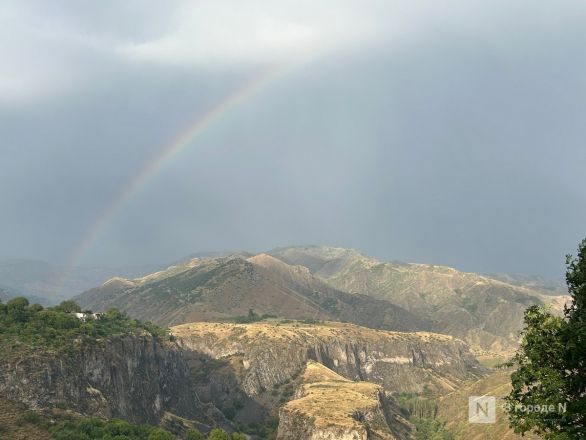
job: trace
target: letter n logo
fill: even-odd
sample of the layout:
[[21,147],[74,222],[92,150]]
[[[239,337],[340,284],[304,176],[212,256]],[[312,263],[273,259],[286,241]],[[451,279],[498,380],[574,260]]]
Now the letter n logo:
[[496,422],[496,398],[491,396],[469,396],[469,423],[483,423],[487,424]]

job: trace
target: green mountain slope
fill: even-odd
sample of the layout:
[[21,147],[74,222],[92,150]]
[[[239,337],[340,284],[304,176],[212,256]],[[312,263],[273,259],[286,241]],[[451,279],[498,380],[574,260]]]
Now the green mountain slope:
[[398,262],[381,262],[352,249],[318,246],[278,248],[270,253],[286,263],[303,265],[309,268],[313,274],[338,289],[350,292],[357,292],[392,302],[422,317],[436,322],[434,331],[450,334],[465,339],[476,351],[499,353],[511,351],[516,345],[524,311],[529,305],[551,303],[555,309],[561,310],[565,297],[547,295],[523,286],[510,284],[473,273],[462,272],[449,267],[423,264],[409,264]]
[[105,310],[112,307],[121,309],[138,318],[155,322],[162,325],[169,325],[204,320],[214,320],[249,314],[250,308],[259,314],[268,314],[286,318],[346,321],[370,327],[407,331],[412,330],[427,330],[432,327],[431,323],[389,302],[364,295],[354,295],[336,289],[313,276],[307,268],[300,266],[291,266],[264,253],[247,259],[236,257],[193,259],[185,263],[139,279],[131,280],[116,278],[99,287],[86,292],[76,298],[83,306],[96,310]]

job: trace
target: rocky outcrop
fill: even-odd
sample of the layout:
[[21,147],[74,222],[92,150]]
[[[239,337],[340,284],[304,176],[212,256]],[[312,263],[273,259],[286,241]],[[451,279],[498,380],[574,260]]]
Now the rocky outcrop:
[[387,440],[406,439],[411,425],[397,413],[392,410],[391,402],[384,393],[382,387],[366,382],[354,382],[346,379],[320,364],[309,361],[301,377],[301,383],[294,398],[280,409],[277,440]]
[[64,405],[78,413],[108,418],[122,418],[134,423],[158,424],[164,413],[169,412],[187,418],[208,421],[213,425],[218,413],[213,407],[200,404],[193,390],[189,368],[176,344],[160,341],[148,333],[135,335],[128,335],[90,342],[79,342],[72,352],[65,354],[50,353],[41,350],[25,356],[10,356],[0,360],[0,393],[4,398],[21,403],[33,409]]
[[240,381],[242,389],[250,396],[258,395],[264,391],[289,381],[299,375],[309,360],[313,360],[352,380],[367,380],[383,386],[388,391],[418,393],[426,389],[441,393],[451,391],[465,380],[481,376],[484,371],[469,354],[466,345],[453,337],[429,333],[405,333],[374,330],[349,324],[331,323],[316,325],[275,321],[251,324],[197,323],[183,325],[171,328],[180,346],[186,350],[205,354],[214,359],[223,359],[230,362]]

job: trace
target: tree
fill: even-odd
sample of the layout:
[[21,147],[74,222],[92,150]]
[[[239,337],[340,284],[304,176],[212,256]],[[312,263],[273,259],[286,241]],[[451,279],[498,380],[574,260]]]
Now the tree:
[[208,440],[230,440],[230,436],[224,431],[221,429],[215,428],[210,432],[208,436]]
[[22,323],[26,322],[28,317],[27,308],[29,306],[29,302],[26,298],[22,297],[17,297],[10,300],[6,305],[6,311],[7,317],[11,322],[18,323]]
[[565,345],[564,356],[564,370],[566,374],[565,390],[568,398],[568,406],[567,410],[570,415],[569,421],[573,424],[572,432],[586,437],[586,239],[579,246],[577,258],[567,257],[567,267],[566,278],[568,289],[572,299],[570,306],[565,309],[565,324],[563,328],[562,339]]
[[186,434],[186,440],[204,440],[204,436],[203,435],[199,430],[192,428],[193,429],[189,429]]
[[121,319],[125,316],[124,315],[119,309],[115,308],[109,308],[104,315],[105,318],[113,320],[117,320]]
[[148,435],[148,440],[175,440],[175,437],[170,433],[160,428],[156,428]]
[[563,317],[554,316],[547,308],[531,306],[525,313],[525,325],[520,348],[509,365],[516,365],[518,369],[511,375],[512,391],[506,398],[507,410],[511,426],[519,433],[534,432],[548,440],[563,440],[586,439],[586,239],[579,245],[577,257],[567,256],[566,280],[571,298],[570,306],[566,308]]
[[67,300],[62,302],[57,306],[53,308],[55,309],[55,310],[64,312],[66,313],[81,312],[81,308],[75,301],[71,300]]
[[39,312],[44,310],[44,307],[41,305],[37,303],[35,303],[29,306],[29,312],[34,315],[35,314],[36,314]]
[[231,440],[247,440],[247,439],[243,434],[239,433],[232,433],[231,438]]

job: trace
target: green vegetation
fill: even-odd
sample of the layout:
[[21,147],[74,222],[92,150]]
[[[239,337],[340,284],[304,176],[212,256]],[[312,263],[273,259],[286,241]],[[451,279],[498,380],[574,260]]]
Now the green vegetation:
[[272,319],[277,318],[277,316],[268,314],[259,315],[255,313],[253,309],[249,309],[248,315],[242,316],[238,316],[232,319],[235,322],[241,324],[260,322],[268,319]]
[[175,440],[175,436],[163,429],[145,425],[134,425],[122,420],[115,419],[108,421],[97,418],[82,418],[74,419],[70,417],[57,417],[58,420],[54,423],[49,422],[33,411],[26,411],[17,422],[19,426],[30,424],[43,428],[49,431],[55,440]]
[[407,393],[403,393],[396,396],[395,399],[402,408],[406,409],[410,417],[418,419],[434,419],[437,414],[437,399],[429,397],[423,397],[418,395]]
[[443,423],[436,419],[438,408],[438,404],[437,399],[429,395],[419,395],[408,393],[403,393],[395,396],[395,400],[404,411],[409,420],[416,426],[411,438],[414,440],[453,440],[453,436],[446,430]]
[[164,429],[147,425],[135,425],[119,419],[108,420],[92,417],[85,417],[77,418],[54,411],[50,419],[33,411],[25,411],[17,421],[17,426],[33,425],[39,428],[44,432],[49,432],[54,440],[174,440],[178,439],[193,440],[246,440],[245,436],[239,433],[228,434],[221,429],[214,429],[206,436],[196,429],[189,429],[184,436],[177,437]]
[[289,401],[293,396],[295,392],[295,388],[293,384],[287,384],[282,388],[281,392],[281,396],[279,402],[280,403],[285,403]]
[[423,419],[415,418],[410,420],[415,425],[416,429],[412,436],[413,440],[453,440],[454,438],[451,434],[446,431],[443,423],[435,419]]
[[240,426],[239,430],[246,434],[260,438],[260,439],[273,440],[276,438],[279,421],[278,417],[272,416],[265,419],[263,423],[259,423],[253,422],[245,426]]
[[186,433],[186,435],[185,439],[188,440],[204,440],[205,438],[204,436],[199,430],[195,429],[189,429]]
[[116,335],[142,332],[146,331],[157,337],[167,338],[169,332],[150,323],[143,323],[128,317],[116,309],[112,309],[95,319],[88,311],[85,320],[80,319],[74,314],[82,311],[74,301],[65,301],[56,307],[44,308],[37,304],[30,304],[26,298],[19,297],[10,300],[7,304],[0,303],[0,345],[15,350],[29,348],[44,348],[54,350],[62,350],[72,349],[75,340],[94,340]]
[[36,412],[28,410],[30,411],[25,411],[22,415],[17,421],[17,425],[21,426],[26,424],[39,425],[41,422],[41,418]]
[[571,298],[571,305],[565,309],[564,317],[555,316],[546,309],[535,306],[528,308],[525,314],[525,325],[521,345],[510,365],[516,365],[517,369],[511,376],[512,390],[506,399],[508,405],[507,410],[512,427],[520,434],[532,431],[547,440],[569,440],[586,438],[586,239],[579,245],[577,258],[567,256],[566,280]]
[[[63,422],[56,426],[49,429],[55,440],[175,440],[182,437],[177,437],[169,432],[161,428],[144,425],[134,425],[122,420],[113,420],[107,421],[97,418],[82,418],[75,421],[71,421]],[[220,429],[213,429],[207,437],[208,440],[246,440],[242,434],[234,433],[231,435]],[[195,429],[189,429],[186,433],[184,438],[187,440],[204,440],[206,437],[199,431]]]
[[212,430],[209,434],[207,438],[209,440],[246,440],[246,437],[239,433],[234,433],[231,435],[220,429],[217,428]]

